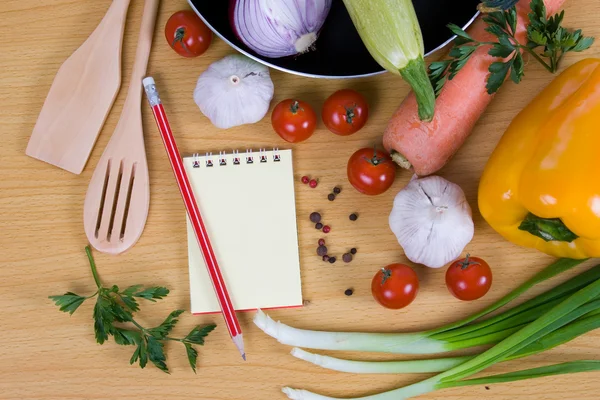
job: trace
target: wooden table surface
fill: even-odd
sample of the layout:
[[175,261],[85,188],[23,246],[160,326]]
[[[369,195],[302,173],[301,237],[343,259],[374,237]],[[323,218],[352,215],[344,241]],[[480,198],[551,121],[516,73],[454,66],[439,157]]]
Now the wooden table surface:
[[[195,325],[215,322],[218,326],[201,349],[197,376],[189,369],[183,346],[174,343],[166,346],[170,376],[149,365],[145,370],[127,364],[133,349],[109,343],[95,344],[91,304],[85,304],[72,316],[60,312],[47,296],[70,291],[88,295],[94,292],[94,284],[84,252],[86,241],[82,224],[83,201],[91,174],[117,122],[126,93],[143,5],[141,0],[132,0],[125,35],[123,62],[123,87],[83,173],[79,177],[25,156],[25,147],[57,69],[97,25],[111,1],[39,0],[3,0],[0,4],[0,124],[2,135],[0,158],[0,246],[3,260],[0,269],[0,298],[2,345],[0,368],[0,399],[174,399],[249,400],[284,399],[279,388],[290,384],[337,397],[367,395],[421,380],[423,375],[356,376],[326,371],[290,357],[288,348],[262,333],[251,323],[253,313],[239,313],[246,341],[248,361],[244,363],[230,340],[220,315],[198,316],[183,314],[174,334],[184,334]],[[373,198],[356,193],[345,180],[346,159],[358,148],[381,143],[381,134],[392,112],[408,92],[407,85],[391,74],[356,80],[317,80],[271,71],[276,90],[273,104],[291,96],[304,99],[319,109],[325,98],[336,89],[351,87],[367,95],[372,111],[367,127],[351,137],[337,137],[321,126],[308,142],[293,146],[296,177],[308,175],[320,178],[317,190],[296,184],[298,220],[304,298],[310,302],[303,309],[272,311],[271,316],[300,328],[368,331],[409,331],[435,327],[475,312],[508,292],[551,261],[548,256],[507,243],[484,222],[476,209],[476,190],[484,163],[512,118],[553,78],[532,61],[521,85],[507,84],[481,119],[471,137],[441,175],[462,186],[474,211],[476,234],[467,251],[487,259],[494,270],[494,284],[488,296],[471,304],[457,301],[445,290],[444,271],[415,267],[421,279],[421,292],[413,305],[402,311],[385,310],[374,302],[370,293],[370,280],[377,269],[390,263],[407,261],[386,222],[394,196],[406,183],[411,174],[402,171],[389,193]],[[137,246],[121,256],[95,255],[101,277],[106,284],[124,286],[137,283],[168,286],[173,292],[159,304],[144,303],[138,319],[147,325],[158,324],[170,310],[189,307],[185,211],[151,113],[144,102],[142,108],[151,184],[151,206],[146,228]],[[162,1],[148,73],[156,77],[182,153],[238,148],[289,147],[273,133],[268,117],[256,124],[223,131],[214,128],[195,105],[191,96],[198,76],[212,62],[234,51],[218,39],[200,59],[182,59],[167,46],[162,30],[170,13],[187,6],[184,0]],[[492,400],[535,399],[597,399],[600,386],[598,374],[584,374],[491,386],[452,389],[420,397],[424,399],[488,399]],[[600,359],[599,331],[537,356],[491,368],[494,373],[576,359]],[[316,209],[325,214],[333,229],[327,237],[329,247],[338,253],[355,246],[360,251],[350,265],[326,265],[313,254],[319,234],[308,220],[308,214]],[[566,9],[566,25],[581,28],[589,35],[600,36],[598,0],[569,0]],[[599,44],[584,54],[566,56],[563,67],[585,57],[600,56]],[[530,292],[536,294],[575,274],[574,270]],[[332,204],[324,198],[335,184],[344,190]],[[387,358],[370,354],[339,354],[367,359]],[[346,215],[356,211],[361,218],[351,225]],[[356,289],[352,297],[343,295],[348,287]]]

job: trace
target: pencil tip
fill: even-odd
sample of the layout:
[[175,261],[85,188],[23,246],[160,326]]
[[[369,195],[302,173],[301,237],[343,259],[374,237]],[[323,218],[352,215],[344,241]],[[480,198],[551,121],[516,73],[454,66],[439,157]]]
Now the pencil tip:
[[242,353],[242,357],[244,361],[246,361],[246,357],[245,352],[243,355]]

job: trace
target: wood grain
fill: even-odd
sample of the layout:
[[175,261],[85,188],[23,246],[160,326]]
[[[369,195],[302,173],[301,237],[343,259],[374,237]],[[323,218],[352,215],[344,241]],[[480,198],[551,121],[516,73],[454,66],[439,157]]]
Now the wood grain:
[[[325,371],[290,357],[289,349],[263,334],[251,324],[252,313],[240,313],[249,359],[243,364],[219,315],[194,317],[184,313],[175,334],[185,334],[193,325],[215,322],[219,325],[200,352],[198,375],[188,368],[183,347],[169,344],[166,349],[172,374],[127,365],[132,350],[109,343],[99,347],[94,341],[91,304],[85,305],[72,316],[60,313],[46,296],[68,291],[93,294],[93,281],[84,254],[83,203],[87,185],[120,115],[127,91],[121,91],[84,172],[78,176],[25,156],[25,149],[46,95],[59,66],[93,31],[110,5],[110,1],[43,0],[5,0],[0,3],[0,83],[0,117],[3,139],[0,149],[0,245],[3,257],[0,273],[0,306],[2,313],[3,356],[0,365],[0,399],[158,399],[249,400],[284,399],[279,388],[288,384],[337,396],[366,395],[420,380],[423,376],[356,376]],[[482,219],[476,208],[476,189],[484,163],[512,118],[553,78],[531,61],[521,85],[506,84],[479,123],[471,137],[441,175],[462,186],[473,209],[477,234],[467,250],[489,260],[495,274],[491,293],[476,303],[462,303],[453,299],[444,287],[444,271],[416,268],[421,279],[421,292],[415,303],[403,311],[386,311],[374,303],[369,292],[370,279],[377,269],[393,262],[406,261],[386,223],[394,195],[411,177],[402,172],[390,192],[375,198],[359,195],[344,179],[347,158],[359,147],[380,144],[385,123],[409,90],[399,78],[388,74],[359,80],[331,81],[302,78],[272,70],[276,91],[273,104],[287,97],[300,97],[318,108],[332,91],[349,86],[366,94],[371,106],[371,118],[364,130],[350,137],[336,137],[321,125],[312,139],[294,147],[296,174],[318,177],[320,184],[315,190],[297,183],[297,200],[304,298],[310,302],[304,309],[274,311],[270,315],[298,327],[347,330],[406,331],[433,327],[469,314],[496,300],[551,261],[550,257],[505,242]],[[162,284],[173,290],[169,298],[156,304],[145,304],[138,318],[145,324],[159,323],[173,308],[189,308],[185,211],[149,107],[142,108],[151,187],[150,211],[146,228],[136,247],[117,257],[95,253],[100,274],[106,284]],[[253,147],[289,147],[272,132],[268,118],[257,124],[223,131],[214,128],[193,103],[192,94],[198,76],[210,64],[233,51],[218,39],[204,56],[194,59],[182,59],[167,46],[162,29],[172,12],[187,7],[184,0],[162,1],[148,72],[160,82],[162,97],[182,153]],[[424,399],[499,400],[528,399],[597,399],[600,386],[598,375],[586,374],[491,386],[453,389],[420,397]],[[544,354],[493,368],[494,373],[576,359],[600,359],[599,332],[592,333]],[[338,254],[356,246],[359,252],[351,264],[324,265],[314,254],[319,235],[307,218],[316,209],[333,228],[327,239],[329,248]],[[566,10],[568,26],[583,28],[587,34],[600,36],[600,4],[595,0],[569,0]],[[131,3],[124,39],[123,70],[131,72],[144,1],[136,0]],[[597,44],[589,52],[567,56],[563,67],[585,57],[600,56],[600,48]],[[335,184],[343,188],[336,202],[327,202],[326,196]],[[531,292],[530,296],[574,275],[575,270]],[[347,217],[353,211],[361,215],[353,224]],[[348,298],[342,293],[351,286],[356,293]],[[124,88],[129,82],[129,73],[123,73]],[[390,357],[361,354],[366,359]]]

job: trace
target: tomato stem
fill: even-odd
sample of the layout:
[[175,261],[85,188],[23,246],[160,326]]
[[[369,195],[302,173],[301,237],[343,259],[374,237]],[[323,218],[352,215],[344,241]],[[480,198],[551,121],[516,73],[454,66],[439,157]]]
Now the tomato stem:
[[175,46],[178,42],[181,43],[182,48],[189,54],[190,54],[190,52],[185,43],[183,39],[184,39],[186,32],[185,28],[184,27],[180,27],[176,30],[175,34],[174,39],[172,43],[172,47],[176,47]]
[[383,157],[377,157],[377,153],[376,146],[374,146],[374,150],[373,157],[370,159],[366,158],[368,157],[363,157],[364,161],[365,160],[374,166],[376,166],[380,164],[385,161]]
[[479,263],[478,262],[474,262],[469,260],[470,255],[468,252],[467,254],[464,261],[462,262],[461,263],[461,269],[463,270],[467,269],[470,265],[479,265]]
[[294,114],[295,114],[301,109],[298,101],[296,100],[294,100],[291,105],[290,107],[290,111]]
[[353,122],[353,118],[356,116],[354,112],[357,106],[355,103],[351,108],[345,107],[344,107],[346,111],[346,122],[350,124],[354,123]]
[[382,268],[382,275],[383,273],[381,285],[384,285],[387,280],[388,279],[390,278],[392,274],[391,270],[386,268]]

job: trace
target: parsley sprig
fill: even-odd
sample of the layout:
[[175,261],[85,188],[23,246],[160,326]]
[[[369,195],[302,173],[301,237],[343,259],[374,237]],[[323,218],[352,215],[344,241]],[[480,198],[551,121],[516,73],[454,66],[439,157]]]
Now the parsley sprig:
[[[539,62],[550,72],[556,72],[564,55],[569,52],[580,52],[589,48],[594,42],[594,37],[585,37],[580,29],[574,31],[566,29],[562,26],[564,11],[548,18],[546,9],[543,0],[532,0],[530,4],[531,11],[527,28],[527,37],[528,41],[526,45],[520,44],[515,37],[517,25],[517,11],[515,5],[503,11],[497,11],[486,14],[483,19],[488,25],[486,30],[499,40],[495,42],[482,42],[473,38],[461,28],[453,24],[448,25],[449,29],[456,35],[454,42],[455,47],[449,53],[450,59],[433,62],[429,68],[430,79],[438,96],[447,80],[451,80],[464,66],[475,51],[482,46],[491,46],[488,53],[503,60],[492,63],[489,68],[490,73],[486,86],[487,92],[492,95],[499,89],[509,74],[512,82],[519,83],[524,75],[524,63],[521,51],[526,52]],[[501,6],[502,1],[498,0],[496,5]],[[488,1],[493,6],[495,1]]]
[[147,365],[148,360],[165,373],[169,373],[166,363],[166,357],[164,351],[164,342],[169,341],[181,342],[185,348],[190,366],[195,373],[198,353],[193,345],[204,345],[204,338],[217,326],[213,324],[202,327],[196,326],[185,338],[176,338],[168,336],[178,321],[178,317],[185,311],[180,309],[171,312],[161,324],[152,328],[145,328],[139,322],[135,320],[133,314],[140,309],[138,299],[143,299],[153,302],[164,298],[170,293],[166,287],[151,287],[145,288],[141,285],[133,285],[121,291],[117,285],[105,288],[101,283],[89,245],[85,249],[97,288],[96,292],[89,296],[81,296],[72,292],[67,292],[63,295],[49,296],[62,311],[72,314],[88,299],[97,298],[93,313],[95,337],[98,343],[102,344],[112,336],[116,344],[128,346],[137,346],[130,360],[130,364],[138,362],[142,369]]

